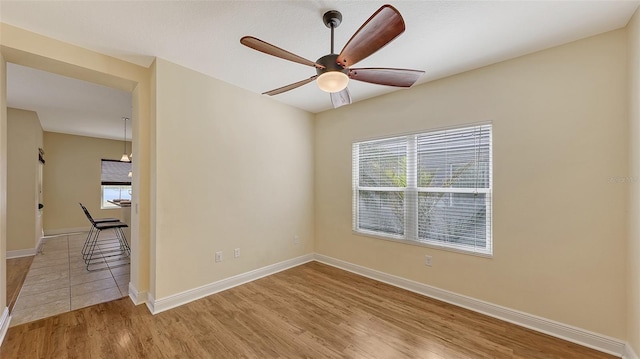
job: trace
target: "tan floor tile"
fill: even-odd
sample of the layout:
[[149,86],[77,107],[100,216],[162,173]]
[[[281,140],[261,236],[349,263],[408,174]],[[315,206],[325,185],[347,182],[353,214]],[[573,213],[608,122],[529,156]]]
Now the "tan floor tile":
[[118,251],[124,254],[124,252],[123,252],[125,248],[123,247],[118,243],[111,243],[109,244],[103,244],[99,246],[99,249],[103,252],[118,252]]
[[111,267],[111,264],[110,266],[110,270],[114,277],[116,277],[125,274],[129,274],[130,272],[130,264],[126,264],[128,265],[124,265]]
[[[100,239],[94,250],[94,257],[90,268],[98,271],[87,271],[82,252],[88,232],[46,238],[42,247],[43,253],[35,256],[21,292],[12,314],[12,326],[43,318],[75,309],[120,298],[128,295],[128,279],[130,271],[129,258],[122,258],[115,256],[110,258],[118,262],[110,264],[115,268],[110,268],[101,255],[110,248],[119,248],[119,242],[113,231],[106,231],[100,234]],[[118,277],[118,282],[114,277]]]
[[128,285],[119,285],[118,287],[123,297],[125,297],[129,295],[128,289]]
[[41,252],[37,254],[34,258],[34,263],[41,262],[47,265],[46,263],[52,263],[60,261],[64,261],[69,259],[68,251],[56,251],[54,252]]
[[116,275],[115,280],[118,285],[119,286],[124,285],[128,286],[128,285],[130,281],[130,275],[128,274],[122,274],[124,275],[117,276]]
[[36,275],[31,276],[27,276],[23,285],[26,286],[48,282],[59,281],[64,280],[69,278],[69,270],[56,271],[52,271],[47,273]]
[[88,232],[84,232],[80,233],[74,234],[68,236],[69,243],[71,243],[75,241],[79,241],[84,242],[88,234]]
[[87,237],[81,237],[83,238],[69,239],[69,248],[77,247],[80,246],[82,247],[86,241],[87,239]]
[[116,241],[118,237],[116,236],[115,232],[108,230],[104,231],[101,231],[101,232],[98,238],[101,240],[116,239]]
[[44,254],[55,253],[61,252],[64,253],[68,252],[68,244],[64,242],[64,245],[57,245],[43,244],[40,248],[40,252]]
[[73,251],[73,249],[81,248],[84,246],[85,242],[85,238],[81,238],[81,239],[74,240],[70,240],[69,243],[69,249]]
[[71,260],[69,264],[70,269],[72,272],[75,271],[86,271],[86,264],[81,259],[79,260]]
[[115,257],[108,260],[107,259],[107,263],[110,268],[118,268],[124,266],[130,266],[130,258],[128,257]]
[[36,307],[44,305],[48,303],[54,302],[62,300],[70,300],[70,291],[69,287],[59,289],[45,292],[41,292],[35,293],[28,295],[21,294],[18,299],[14,310],[19,310],[23,309]]
[[103,245],[99,247],[100,252],[105,256],[114,255],[114,254],[123,255],[125,254],[124,250],[119,245],[115,244],[113,245]]
[[42,241],[43,246],[60,247],[66,247],[68,243],[68,236],[65,235],[63,236],[53,238],[49,238]]
[[39,255],[42,255],[50,258],[57,257],[68,257],[68,249],[67,247],[63,248],[51,248],[44,246],[40,249]]
[[73,310],[117,299],[124,297],[117,286],[110,288],[88,293],[71,298],[71,310]]
[[114,287],[117,287],[117,284],[113,277],[101,279],[95,281],[87,282],[74,285],[71,288],[71,298],[73,298],[87,293]]
[[108,268],[107,264],[103,261],[99,262],[93,262],[89,265],[87,270],[88,270],[91,272],[95,271],[99,271],[108,270]]
[[[73,269],[76,268],[86,267],[86,264],[81,253],[77,253],[79,254],[72,256],[69,260],[71,270],[75,270]],[[102,262],[104,261],[99,258],[97,258],[92,260],[93,263]]]
[[52,259],[47,256],[44,256],[39,254],[34,257],[34,259],[30,268],[37,268],[55,266],[69,263],[69,258],[54,258]]
[[55,272],[69,271],[69,264],[67,263],[63,263],[65,264],[62,264],[51,266],[35,268],[30,268],[26,277],[27,278],[44,274]]
[[85,270],[83,271],[77,271],[71,272],[71,279],[70,281],[72,286],[74,285],[91,282],[102,279],[109,278],[114,279],[111,273],[107,268],[102,270],[90,272]]
[[67,278],[57,280],[53,281],[48,281],[39,283],[35,283],[27,284],[26,281],[21,290],[20,295],[28,295],[40,293],[69,287],[69,279]]
[[70,311],[70,303],[69,299],[53,302],[33,308],[28,308],[21,310],[15,310],[12,314],[11,327],[21,324],[48,317],[65,312]]
[[58,241],[52,242],[54,241],[45,242],[41,244],[41,248],[47,250],[64,250],[68,249],[68,242],[66,239],[63,241]]
[[107,262],[117,260],[123,259],[127,258],[127,253],[122,250],[116,247],[116,248],[109,250],[102,250],[100,254],[104,257]]

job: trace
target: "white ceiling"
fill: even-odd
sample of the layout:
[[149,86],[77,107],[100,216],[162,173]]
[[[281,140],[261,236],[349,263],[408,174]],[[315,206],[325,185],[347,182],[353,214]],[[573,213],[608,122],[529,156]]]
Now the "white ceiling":
[[[124,136],[124,122],[121,117],[131,118],[132,108],[132,97],[131,93],[31,68],[9,63],[7,67],[7,102],[10,107],[29,110],[37,112],[42,126],[45,131],[122,140]],[[127,131],[127,138],[131,140],[132,128],[130,121],[126,121]]]
[[[0,21],[148,67],[156,56],[255,92],[260,93],[307,78],[316,73],[313,68],[276,58],[242,46],[238,41],[242,36],[251,35],[311,60],[315,60],[329,52],[330,31],[322,24],[322,14],[329,9],[340,10],[344,20],[336,30],[336,53],[340,50],[356,30],[385,2],[376,1],[63,1],[0,1]],[[513,1],[399,1],[391,2],[403,15],[407,30],[383,49],[357,64],[356,67],[392,67],[425,70],[426,74],[419,80],[419,84],[619,28],[625,27],[640,1]],[[312,83],[272,98],[314,113],[331,109],[329,96]],[[28,71],[15,72],[13,66],[10,70],[9,104],[34,102],[27,97],[49,98],[48,90],[73,94],[70,81],[58,85],[29,87],[29,91],[14,92],[14,83],[24,81],[20,76],[35,79]],[[399,89],[351,81],[349,87],[354,102]],[[73,112],[88,97],[69,96],[66,103],[57,93],[57,109],[68,108]],[[86,83],[82,95],[103,96],[104,88],[96,87],[91,91]],[[48,117],[39,112],[45,130],[49,130]],[[121,128],[120,113],[110,120]],[[58,132],[67,126],[59,123]]]

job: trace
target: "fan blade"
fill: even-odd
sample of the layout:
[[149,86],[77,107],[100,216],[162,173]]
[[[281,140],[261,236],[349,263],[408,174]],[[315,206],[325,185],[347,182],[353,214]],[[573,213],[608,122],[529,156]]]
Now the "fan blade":
[[399,87],[411,87],[424,73],[424,71],[406,69],[384,68],[351,68],[348,75],[350,79],[376,84]]
[[349,67],[369,56],[374,53],[401,34],[405,29],[404,20],[398,11],[392,5],[384,5],[371,16],[358,30],[351,38],[342,50],[336,61],[344,67]]
[[253,49],[267,54],[287,60],[314,67],[320,68],[324,68],[324,66],[311,61],[289,52],[285,50],[270,44],[254,37],[249,36],[245,36],[240,39],[241,44],[242,44]]
[[336,108],[340,107],[344,105],[347,105],[352,103],[350,95],[348,88],[346,88],[339,92],[330,93],[331,100],[334,108]]
[[263,93],[264,94],[272,96],[275,95],[297,88],[315,80],[315,79],[319,76],[316,75],[304,80],[291,84]]

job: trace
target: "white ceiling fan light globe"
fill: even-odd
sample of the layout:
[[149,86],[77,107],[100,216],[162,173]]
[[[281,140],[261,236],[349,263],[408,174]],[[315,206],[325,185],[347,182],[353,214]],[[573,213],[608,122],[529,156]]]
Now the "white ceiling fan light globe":
[[323,91],[331,93],[343,91],[342,90],[347,87],[349,81],[349,77],[345,73],[338,71],[328,71],[318,76],[317,80],[318,87]]

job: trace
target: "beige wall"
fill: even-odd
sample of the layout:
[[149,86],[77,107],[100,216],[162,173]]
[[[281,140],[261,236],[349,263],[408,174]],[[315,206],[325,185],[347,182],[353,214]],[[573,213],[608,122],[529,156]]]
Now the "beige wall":
[[628,32],[629,76],[630,132],[630,170],[629,175],[631,180],[627,183],[630,189],[629,211],[628,215],[629,221],[628,268],[627,286],[628,290],[627,305],[628,316],[627,335],[630,344],[636,353],[640,355],[640,219],[640,96],[640,10],[637,10],[627,28]]
[[[313,246],[313,115],[163,60],[158,58],[155,65],[156,121],[151,133],[155,134],[151,173],[156,174],[151,196],[155,200],[155,221],[155,274],[155,298],[159,299],[222,279],[312,252]],[[214,264],[215,251],[224,251],[224,261]],[[241,248],[241,258],[233,258],[233,248]],[[300,237],[300,245],[295,245],[293,239],[296,234]]]
[[37,112],[8,108],[7,115],[8,144],[7,151],[8,158],[7,187],[7,251],[12,251],[30,249],[35,249],[42,233],[37,233],[36,223],[38,200],[38,176],[40,164],[38,158],[38,149],[43,147],[43,132]]
[[[625,210],[627,191],[625,185],[609,183],[609,178],[627,174],[626,31],[619,30],[519,58],[320,114],[316,118],[315,139],[316,252],[433,286],[618,338],[625,338],[625,265],[626,217]],[[358,140],[478,122],[493,121],[494,174],[493,221],[494,257],[487,258],[404,244],[351,234],[351,143]],[[425,253],[433,256],[433,267],[424,266]]]
[[[46,164],[44,168],[44,229],[46,234],[63,232],[80,228],[89,228],[89,222],[79,206],[79,201],[85,205],[94,218],[113,217],[120,218],[120,209],[101,209],[101,159],[113,159],[118,160],[122,155],[122,141],[64,134],[49,132],[44,132],[44,147],[46,154]],[[131,146],[128,142],[127,149]]]

